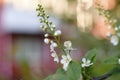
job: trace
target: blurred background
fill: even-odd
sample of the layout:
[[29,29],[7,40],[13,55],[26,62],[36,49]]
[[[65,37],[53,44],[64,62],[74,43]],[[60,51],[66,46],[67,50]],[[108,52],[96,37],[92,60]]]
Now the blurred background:
[[[73,52],[72,56],[74,60],[80,60],[88,50],[95,48],[97,48],[98,52],[98,62],[94,71],[94,75],[99,75],[105,73],[105,72],[110,70],[113,66],[114,65],[107,65],[107,66],[103,64],[101,65],[99,64],[101,59],[103,59],[109,56],[117,56],[120,54],[119,51],[120,46],[114,46],[110,44],[109,40],[106,35],[107,32],[114,33],[114,30],[112,30],[108,28],[109,24],[104,24],[105,17],[103,16],[98,15],[98,14],[97,10],[92,6],[96,6],[96,3],[100,3],[106,10],[110,10],[114,12],[113,15],[118,18],[120,18],[120,13],[119,15],[120,10],[119,5],[119,0],[93,0],[93,2],[87,1],[89,2],[84,2],[84,0],[0,0],[0,80],[42,80],[47,76],[54,73],[59,66],[55,63],[54,63],[52,58],[51,58],[49,49],[49,45],[44,44],[43,39],[44,41],[44,32],[41,30],[39,21],[36,10],[38,4],[42,4],[45,9],[46,13],[50,15],[50,19],[58,28],[62,30],[62,42],[61,40],[62,44],[64,40],[71,40],[73,43],[73,47],[77,49],[73,51]],[[107,80],[119,80],[120,78],[118,74],[117,76],[113,76]],[[102,68],[101,70],[101,66],[103,66]]]

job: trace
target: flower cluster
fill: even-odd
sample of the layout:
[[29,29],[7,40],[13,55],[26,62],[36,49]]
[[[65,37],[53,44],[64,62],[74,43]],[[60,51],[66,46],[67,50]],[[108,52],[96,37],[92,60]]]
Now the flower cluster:
[[61,64],[63,64],[63,68],[66,72],[67,70],[67,68],[69,64],[72,60],[71,56],[68,54],[66,55],[62,55]]
[[98,11],[99,9],[100,14],[104,16],[105,18],[106,16],[106,20],[105,23],[106,21],[108,25],[109,23],[108,29],[113,30],[113,32],[107,32],[106,35],[109,39],[111,44],[115,46],[117,46],[119,44],[120,30],[120,25],[116,24],[118,23],[118,20],[113,18],[110,14],[110,12],[105,10],[99,6]]
[[109,17],[107,17],[107,18],[109,22],[110,26],[107,27],[115,32],[114,33],[114,34],[110,32],[107,32],[106,36],[110,39],[110,43],[114,45],[115,46],[117,46],[119,43],[120,31],[119,33],[120,29],[120,26],[117,26],[117,20],[116,19],[112,19]]
[[[71,51],[75,49],[72,48],[72,42],[70,41],[65,41],[63,47],[61,44],[59,40],[60,40],[60,37],[62,33],[61,30],[56,30],[56,26],[55,25],[54,26],[52,22],[48,20],[49,18],[49,16],[45,14],[45,12],[42,7],[41,5],[37,5],[39,6],[37,10],[38,11],[38,15],[40,18],[40,22],[44,24],[41,26],[42,30],[46,32],[45,36],[44,34],[45,40],[44,38],[44,43],[49,44],[50,44],[50,49],[51,55],[54,59],[54,62],[55,60],[58,64],[60,62],[63,66],[63,68],[66,72],[67,70],[67,69],[69,65],[69,64],[72,60],[71,55]],[[91,61],[86,59],[87,58],[83,58],[82,61],[83,62],[81,66],[84,67],[88,67],[94,63],[91,63]],[[60,56],[58,56],[57,51],[56,53],[55,48],[60,48],[62,50],[63,54]],[[52,36],[53,38],[53,40],[50,39],[49,36]],[[48,33],[49,31],[49,35]]]
[[[62,53],[61,57],[62,58],[60,62],[61,62],[62,65],[63,63],[63,69],[66,71],[69,64],[72,60],[71,55],[70,57],[70,53],[72,49],[72,45],[71,41],[66,41],[64,42],[65,50],[60,43],[59,39],[60,40],[61,33],[62,34],[61,30],[56,30],[56,26],[55,25],[54,26],[52,22],[48,20],[49,18],[49,16],[45,14],[45,12],[42,7],[41,5],[37,5],[39,6],[37,10],[38,11],[38,15],[40,18],[40,22],[44,24],[44,25],[41,26],[42,30],[46,32],[49,32],[49,34],[47,33],[44,35],[45,39],[44,38],[44,43],[49,44],[50,44],[50,49],[51,55],[54,59],[54,62],[55,60],[58,64],[59,62],[59,57],[56,51],[55,52],[55,48],[57,48],[57,47],[61,49],[63,51],[63,55]],[[55,39],[52,40],[48,37],[51,36]]]
[[[45,14],[45,12],[42,7],[41,5],[37,5],[39,6],[37,10],[38,12],[38,16],[40,17],[40,21],[42,24],[42,26],[41,27],[44,32],[46,32],[46,34],[44,34],[45,40],[44,38],[44,43],[49,44],[50,46],[50,50],[51,56],[55,62],[60,63],[63,65],[63,70],[68,72],[66,72],[66,74],[62,75],[64,74],[59,73],[59,72],[58,70],[59,75],[63,76],[63,78],[67,78],[65,79],[69,80],[69,78],[76,80],[79,80],[80,76],[78,75],[82,75],[82,77],[81,78],[85,80],[95,80],[100,79],[100,80],[104,78],[105,77],[107,76],[104,75],[99,77],[95,77],[95,78],[90,77],[89,73],[92,69],[88,67],[92,67],[94,59],[95,59],[96,55],[96,49],[94,50],[89,51],[91,52],[86,53],[84,58],[82,58],[82,60],[78,63],[76,63],[76,62],[72,60],[71,54],[72,50],[74,50],[72,46],[72,42],[68,40],[69,41],[65,41],[63,45],[60,43],[61,37],[60,37],[62,34],[61,30],[57,30],[55,25],[50,21],[48,20],[49,18],[49,16]],[[113,27],[117,25],[116,24],[117,20],[114,20],[110,21],[110,19],[109,15],[106,15],[106,16],[109,20],[110,26],[109,25],[110,30],[111,28],[115,30],[116,32],[115,34],[111,34],[111,32],[107,32],[107,34],[106,34],[110,40],[110,41],[114,46],[118,45],[119,41],[118,37],[120,37],[120,33],[118,33],[118,32],[120,28],[120,27]],[[120,59],[118,59],[118,57],[116,62],[116,58],[112,59],[114,60],[115,64],[120,64]],[[60,49],[62,53],[58,55],[58,51],[57,53],[56,48]],[[90,1],[88,0],[80,0],[84,3],[88,3]],[[59,78],[54,80],[57,80],[59,79],[64,80],[64,79],[56,77]],[[53,77],[49,77],[52,79],[50,80],[53,80],[54,74]],[[73,75],[74,75],[75,73],[75,77],[70,76]],[[90,7],[89,5],[88,8]],[[56,74],[55,77],[57,74],[56,72]],[[52,36],[52,40],[51,38]],[[69,70],[68,68],[69,66]],[[112,74],[111,72],[110,74]]]

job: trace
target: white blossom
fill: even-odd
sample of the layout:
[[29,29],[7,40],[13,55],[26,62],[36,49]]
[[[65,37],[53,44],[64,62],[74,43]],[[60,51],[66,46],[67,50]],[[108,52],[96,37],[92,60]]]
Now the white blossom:
[[45,38],[44,41],[44,43],[49,44],[50,40],[47,38]]
[[55,31],[54,36],[58,36],[61,35],[61,31],[60,30],[56,30],[58,31]]
[[51,44],[54,48],[57,47],[57,43],[52,41],[51,40]]
[[52,41],[51,40],[50,51],[53,52],[55,51],[54,48],[57,47],[57,43]]
[[54,59],[54,62],[55,60],[58,64],[59,60],[59,59],[57,55],[55,50],[53,50],[57,47],[57,43],[53,41],[51,41],[50,49],[51,55]]
[[120,59],[119,57],[118,62],[120,65]]
[[65,41],[64,44],[65,48],[68,50],[73,50],[71,41]]
[[114,35],[110,38],[110,42],[115,46],[118,45],[119,41],[118,37],[115,35]]
[[68,67],[68,66],[72,59],[70,55],[68,54],[66,55],[62,55],[61,64],[63,64],[63,68],[66,72]]
[[94,64],[90,62],[92,61],[88,60],[90,59],[82,58],[82,65],[80,66],[84,67],[88,67],[92,65]]
[[55,62],[59,63],[59,59],[58,56],[55,51],[51,53],[51,55],[54,59],[54,61],[57,61]]

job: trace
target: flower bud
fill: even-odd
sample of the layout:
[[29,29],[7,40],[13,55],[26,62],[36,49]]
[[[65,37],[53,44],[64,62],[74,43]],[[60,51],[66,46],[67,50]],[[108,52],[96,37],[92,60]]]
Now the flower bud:
[[54,36],[58,36],[61,35],[61,31],[60,30],[56,30],[58,31],[55,31]]
[[47,33],[43,36],[48,37],[49,35]]
[[47,38],[45,38],[44,41],[44,43],[49,44],[50,40]]

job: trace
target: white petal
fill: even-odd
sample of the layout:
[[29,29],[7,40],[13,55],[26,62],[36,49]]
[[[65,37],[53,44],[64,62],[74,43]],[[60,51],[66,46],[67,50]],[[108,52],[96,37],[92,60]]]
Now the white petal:
[[83,67],[85,67],[85,64],[80,65]]
[[67,66],[63,66],[63,68],[66,72],[67,70]]
[[69,63],[72,59],[70,55],[68,54],[67,53],[67,58],[69,61]]
[[59,63],[59,61],[58,57],[55,57],[54,60],[55,61],[58,63]]
[[86,58],[82,58],[82,62],[85,63],[86,62]]
[[93,65],[93,63],[89,64],[92,65]]
[[71,41],[66,41],[65,40],[64,45],[66,48],[70,48],[72,45]]
[[87,64],[90,64],[91,61],[89,60],[87,60]]
[[62,55],[62,58],[65,59],[67,57],[64,55]]
[[61,64],[64,64],[65,62],[65,60],[63,59],[61,59]]
[[55,51],[53,46],[51,44],[50,46],[50,52],[54,52]]
[[54,57],[56,56],[56,53],[52,52],[54,53],[51,53],[51,56]]

